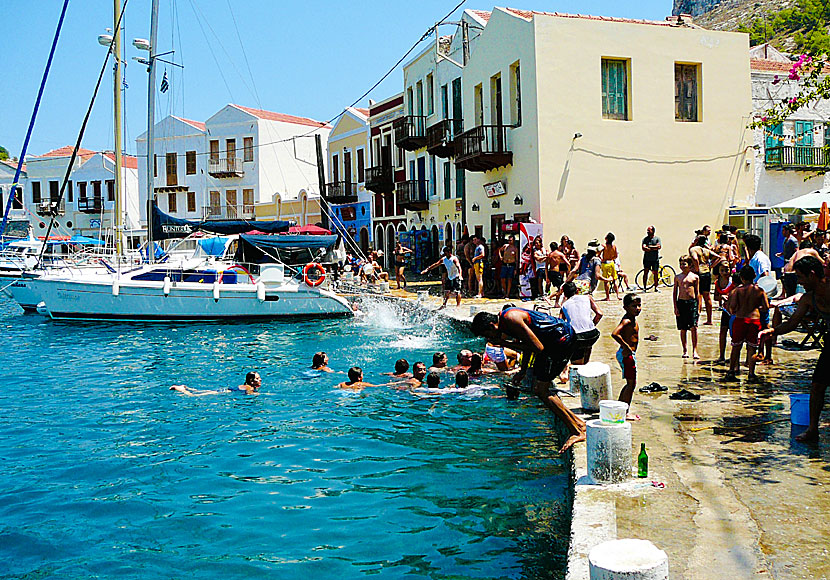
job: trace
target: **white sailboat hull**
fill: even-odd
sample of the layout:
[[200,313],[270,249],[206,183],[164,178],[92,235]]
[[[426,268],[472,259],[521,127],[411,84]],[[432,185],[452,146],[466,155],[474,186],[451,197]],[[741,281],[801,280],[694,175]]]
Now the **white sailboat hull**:
[[156,321],[193,321],[292,317],[320,317],[349,316],[353,314],[348,302],[330,291],[291,282],[266,288],[264,300],[254,284],[219,284],[218,300],[214,291],[214,285],[194,282],[180,282],[170,285],[167,296],[163,282],[137,282],[121,279],[113,290],[114,277],[94,282],[89,280],[53,279],[43,277],[29,282],[31,289],[44,305],[40,309],[54,319]]

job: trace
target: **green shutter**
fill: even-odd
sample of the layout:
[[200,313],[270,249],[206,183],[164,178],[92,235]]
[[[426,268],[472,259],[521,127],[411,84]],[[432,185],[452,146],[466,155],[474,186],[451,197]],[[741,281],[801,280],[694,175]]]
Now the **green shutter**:
[[604,118],[618,119],[627,120],[627,86],[626,61],[620,60],[602,59],[601,64],[602,86],[602,112]]

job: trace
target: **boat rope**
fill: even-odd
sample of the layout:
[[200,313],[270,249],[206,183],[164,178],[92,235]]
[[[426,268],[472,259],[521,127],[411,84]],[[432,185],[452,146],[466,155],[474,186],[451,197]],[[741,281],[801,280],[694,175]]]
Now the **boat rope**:
[[16,192],[31,136],[49,72],[66,13],[69,0],[64,0],[59,20],[53,40],[45,69],[42,78],[35,104],[19,158],[14,178],[12,183],[11,194],[4,210],[2,225],[0,225],[0,238],[2,238],[7,226],[8,218],[11,208],[16,197]]
[[[70,176],[73,170],[75,161],[82,142],[89,119],[110,58],[115,40],[115,36],[113,36],[104,59],[90,102],[85,115],[62,182],[57,200],[50,200],[50,206],[53,202],[56,206],[50,209],[52,214],[38,259],[36,267],[41,265],[47,242],[56,222],[57,209],[60,205],[63,199]],[[121,11],[115,26],[114,30],[119,31],[127,4],[129,0],[124,0]],[[115,176],[117,180],[122,176]]]

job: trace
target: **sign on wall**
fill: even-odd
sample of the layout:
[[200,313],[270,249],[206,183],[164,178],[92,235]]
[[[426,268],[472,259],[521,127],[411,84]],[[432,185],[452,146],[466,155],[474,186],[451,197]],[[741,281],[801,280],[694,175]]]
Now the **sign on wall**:
[[506,185],[503,181],[491,182],[493,183],[484,184],[485,193],[488,198],[493,197],[501,196],[507,193]]

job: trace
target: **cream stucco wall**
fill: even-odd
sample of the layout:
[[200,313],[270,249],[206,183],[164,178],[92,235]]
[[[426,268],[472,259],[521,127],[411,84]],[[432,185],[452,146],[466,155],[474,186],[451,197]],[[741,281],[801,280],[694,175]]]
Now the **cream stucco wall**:
[[[484,84],[485,123],[489,123],[489,77],[500,70],[504,80],[510,63],[521,58],[523,127],[509,130],[514,159],[511,167],[485,173],[467,173],[468,223],[482,223],[489,237],[489,213],[526,211],[543,224],[546,241],[559,238],[564,232],[576,240],[581,252],[587,240],[614,232],[628,270],[636,270],[641,260],[640,242],[649,223],[655,225],[663,241],[663,259],[674,264],[678,255],[687,249],[696,227],[720,224],[727,206],[748,204],[753,191],[752,137],[747,127],[751,109],[747,35],[686,28],[535,14],[531,22],[495,9],[464,78],[465,127],[473,125],[473,85]],[[601,104],[601,58],[629,59],[629,121],[603,120]],[[674,116],[674,62],[700,63],[700,123],[676,122]],[[505,178],[509,189],[498,210],[491,210],[480,185]],[[481,219],[468,210],[473,202],[482,206]],[[522,208],[511,207],[517,193],[525,199]],[[507,100],[510,84],[503,84],[503,95]]]

